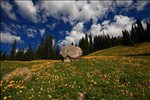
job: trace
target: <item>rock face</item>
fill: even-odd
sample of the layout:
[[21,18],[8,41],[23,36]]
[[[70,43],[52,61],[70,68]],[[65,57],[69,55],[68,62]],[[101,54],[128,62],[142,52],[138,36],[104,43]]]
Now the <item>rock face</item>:
[[20,77],[22,80],[27,81],[32,79],[32,73],[28,68],[24,67],[25,68],[18,68],[11,72],[5,75],[2,80],[5,81],[9,81],[14,77]]
[[63,46],[61,49],[60,53],[63,57],[64,58],[64,62],[70,62],[71,60],[80,58],[82,56],[83,52],[79,47],[71,45],[66,45],[68,46]]

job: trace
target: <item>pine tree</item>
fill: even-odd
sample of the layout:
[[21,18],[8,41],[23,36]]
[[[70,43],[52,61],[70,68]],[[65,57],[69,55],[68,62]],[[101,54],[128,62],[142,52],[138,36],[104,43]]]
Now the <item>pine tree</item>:
[[15,60],[16,48],[17,43],[16,40],[15,40],[12,46],[10,57],[11,60]]
[[29,47],[25,53],[24,54],[24,60],[30,61],[33,60],[33,54],[34,54],[30,45]]
[[138,19],[136,22],[137,24],[137,29],[136,30],[140,44],[142,41],[143,43],[145,39],[143,38],[145,38],[144,34],[144,30],[143,26],[141,22],[142,21]]
[[47,53],[46,57],[47,55],[46,59],[52,59],[54,55],[53,46],[53,39],[51,35],[48,35],[46,39],[46,46],[45,44],[46,48],[46,55]]
[[90,52],[90,47],[89,49],[90,45],[88,41],[88,35],[86,33],[85,38],[85,55],[89,54]]
[[127,30],[123,30],[122,32],[123,36],[122,42],[124,46],[125,45],[132,46],[133,44],[131,40],[131,38],[128,31]]
[[44,45],[44,39],[42,38],[40,42],[37,50],[35,54],[35,58],[38,59],[44,59],[45,54]]
[[146,35],[145,38],[146,36],[146,41],[150,41],[150,22],[147,22],[146,25],[146,30],[145,31]]
[[0,48],[0,60],[2,60],[2,50]]
[[93,51],[93,46],[92,35],[89,35],[89,43],[90,47],[89,45],[90,49],[90,53],[94,52]]
[[3,55],[2,53],[1,59],[2,61],[6,60],[7,57],[6,53],[8,52],[4,51]]
[[137,31],[137,27],[133,25],[132,24],[131,33],[131,39],[133,42],[137,44],[139,41]]
[[16,54],[16,60],[23,60],[24,53],[23,50],[19,49],[17,53]]
[[83,51],[83,55],[86,55],[86,47],[85,38],[82,37],[79,42],[79,46],[82,50]]
[[94,51],[97,51],[98,49],[98,36],[95,36],[94,39]]

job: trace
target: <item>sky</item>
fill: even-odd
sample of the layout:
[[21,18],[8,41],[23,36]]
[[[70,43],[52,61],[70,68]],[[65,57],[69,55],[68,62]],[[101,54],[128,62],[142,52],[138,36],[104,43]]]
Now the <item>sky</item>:
[[1,24],[0,31],[0,42],[2,51],[6,51],[9,52],[12,46],[12,44],[16,39],[17,43],[17,48],[28,48],[30,44],[30,46],[35,49],[38,45],[41,38],[45,38],[47,34],[52,34],[54,43],[61,47],[63,45],[71,44],[72,42],[78,44],[79,40],[87,34],[93,36],[107,34],[111,36],[122,36],[122,30],[125,29],[130,30],[132,25],[136,22],[136,19],[141,19],[144,27],[146,22],[150,20],[150,0],[125,0],[127,1],[119,0],[99,0],[101,1],[94,0],[88,1],[84,0],[80,1],[72,0],[71,1],[67,0],[62,0],[57,1],[55,0],[51,1],[45,0],[1,0],[0,9],[1,16],[0,19],[1,19],[0,26]]

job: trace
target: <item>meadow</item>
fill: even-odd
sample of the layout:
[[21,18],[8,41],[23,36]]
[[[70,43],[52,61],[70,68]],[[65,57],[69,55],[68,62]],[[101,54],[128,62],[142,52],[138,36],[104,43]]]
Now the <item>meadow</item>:
[[22,67],[26,67],[30,69],[34,73],[40,73],[33,76],[31,81],[23,81],[17,77],[7,82],[1,81],[0,85],[1,95],[1,99],[6,100],[76,100],[79,92],[84,94],[86,100],[110,100],[114,99],[121,100],[132,100],[130,99],[139,100],[149,100],[150,98],[150,43],[144,43],[133,47],[123,46],[118,46],[98,51],[74,61],[70,63],[65,63],[59,60],[46,60],[24,61],[5,61],[1,62],[1,79],[6,74],[12,71],[17,68]]

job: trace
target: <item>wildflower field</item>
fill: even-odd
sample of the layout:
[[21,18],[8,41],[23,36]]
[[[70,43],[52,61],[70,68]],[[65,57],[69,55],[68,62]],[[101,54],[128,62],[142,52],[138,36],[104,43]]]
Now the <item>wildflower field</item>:
[[1,95],[1,100],[55,100],[76,100],[79,92],[84,94],[86,100],[110,100],[115,99],[128,100],[132,99],[137,100],[150,100],[150,55],[146,55],[150,53],[150,43],[146,43],[138,46],[133,47],[129,47],[119,46],[96,52],[82,58],[74,61],[70,63],[65,63],[59,60],[47,60],[25,61],[5,61],[1,62],[1,79],[6,74],[12,71],[17,68],[22,67],[26,67],[30,69],[34,73],[40,73],[32,76],[32,80],[26,82],[22,80],[15,76],[12,80],[5,82],[1,81],[0,85]]

